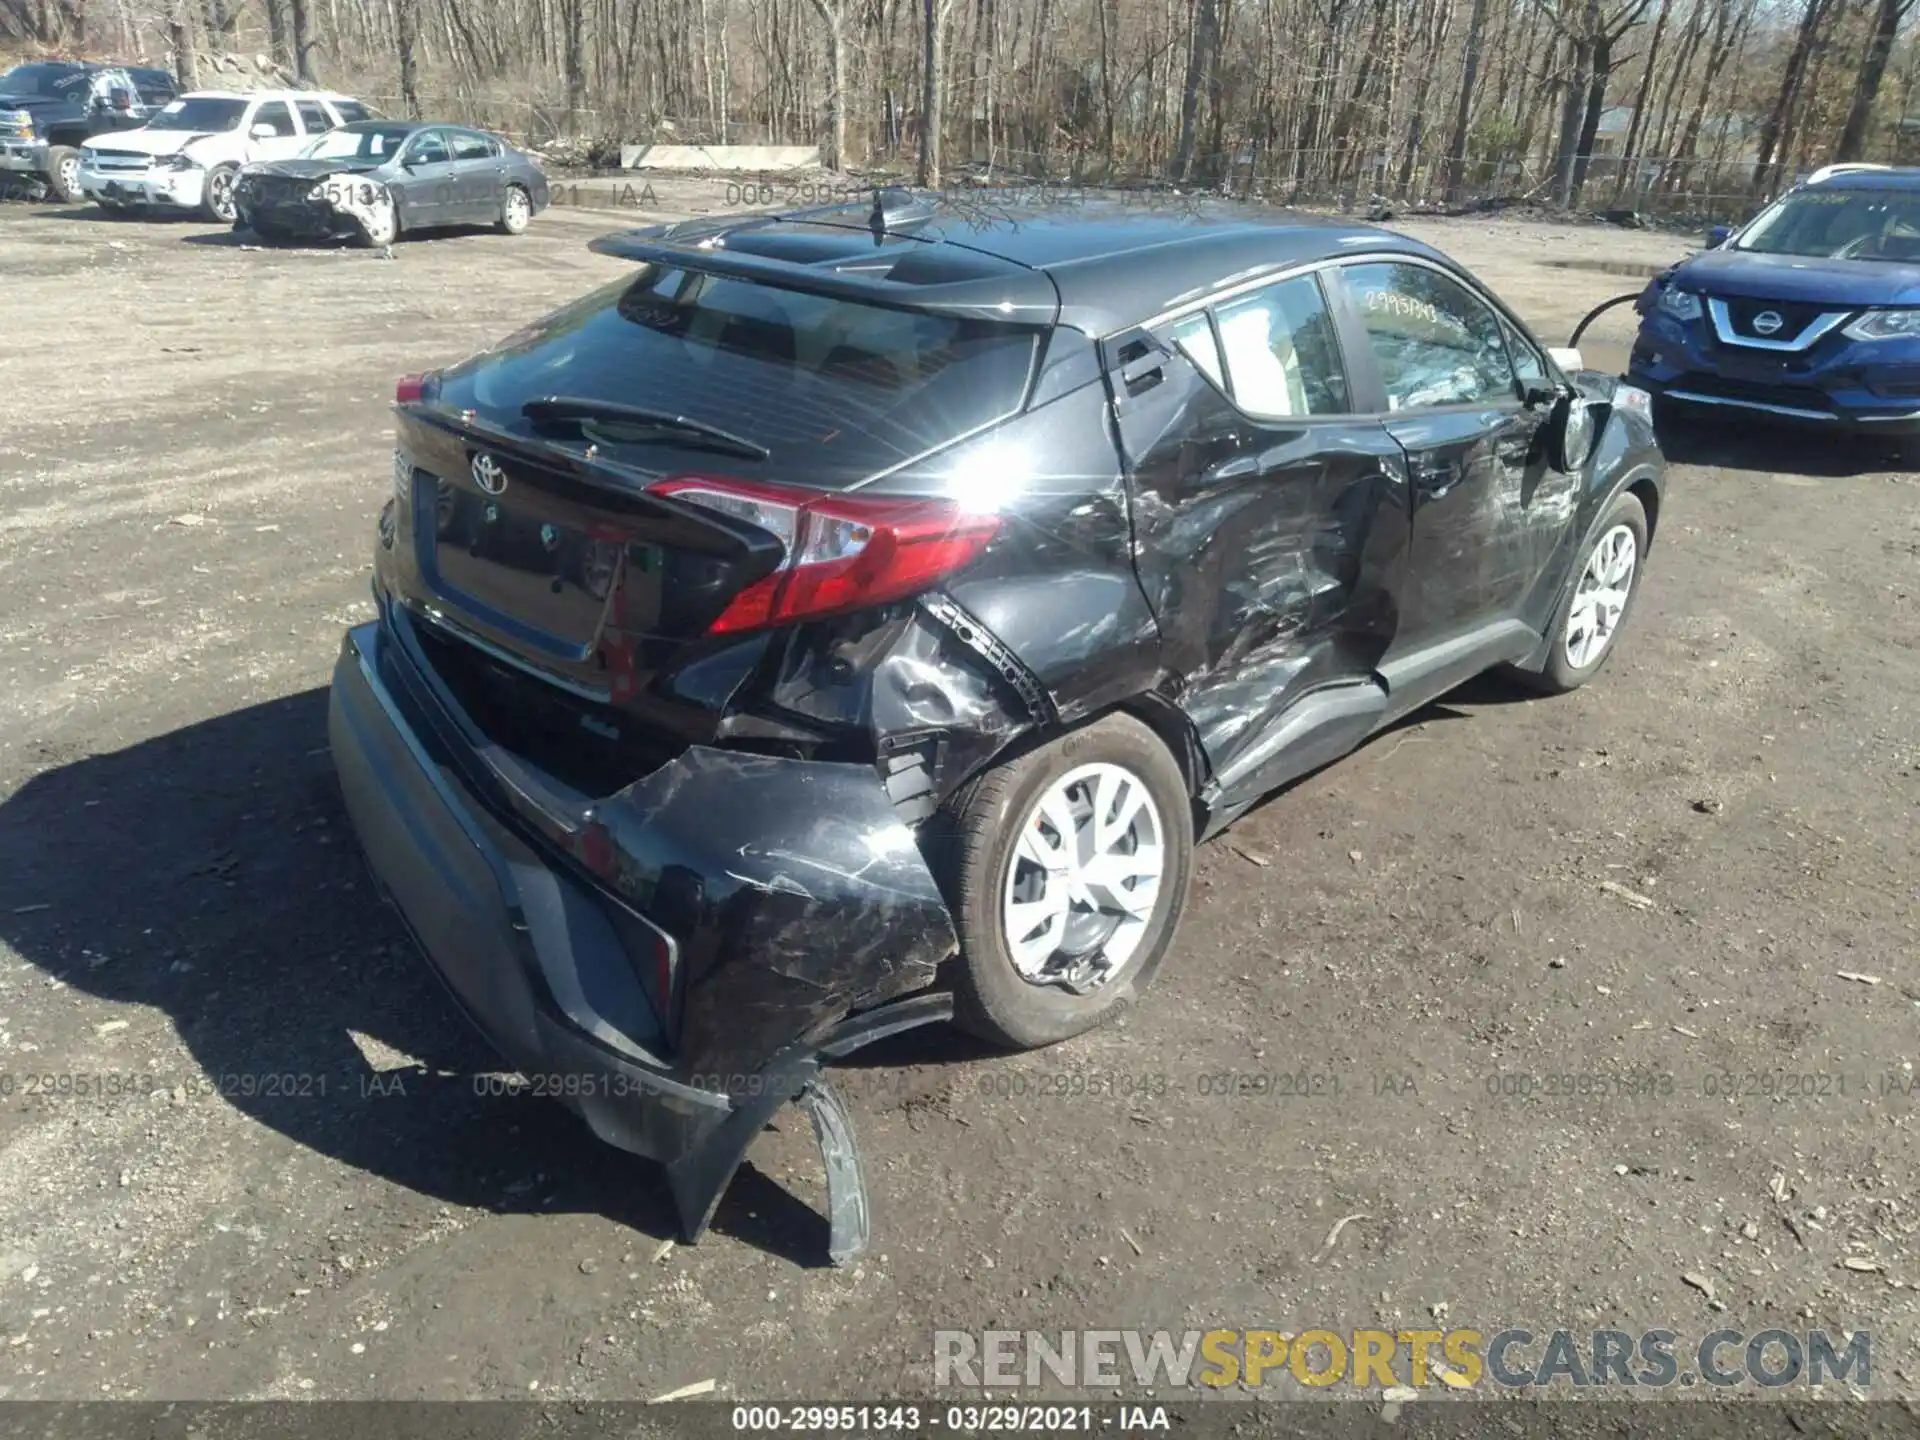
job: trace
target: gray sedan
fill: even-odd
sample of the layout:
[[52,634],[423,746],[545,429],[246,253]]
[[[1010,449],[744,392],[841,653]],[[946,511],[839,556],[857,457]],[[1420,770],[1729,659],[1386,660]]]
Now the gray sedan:
[[345,237],[373,247],[389,244],[402,232],[447,226],[488,224],[512,235],[525,230],[533,215],[550,203],[549,183],[534,160],[494,135],[460,126],[369,119],[340,127],[316,138],[297,158],[248,165],[236,183],[237,229],[247,229],[266,242]]

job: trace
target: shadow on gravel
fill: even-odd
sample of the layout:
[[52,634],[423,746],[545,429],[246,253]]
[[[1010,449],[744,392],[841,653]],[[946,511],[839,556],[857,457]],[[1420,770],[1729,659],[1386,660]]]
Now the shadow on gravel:
[[1785,473],[1817,478],[1844,478],[1910,470],[1913,466],[1903,459],[1898,441],[1888,436],[1835,434],[1750,420],[1739,421],[1711,416],[1678,416],[1662,408],[1657,437],[1669,463],[1769,473]]
[[[451,1204],[512,1212],[596,1212],[663,1239],[679,1231],[661,1172],[600,1142],[552,1100],[496,1094],[475,1077],[506,1069],[462,1017],[372,887],[340,801],[325,739],[326,690],[317,689],[196,724],[114,753],[74,759],[38,775],[0,805],[0,873],[9,879],[0,935],[48,977],[109,1001],[157,1008],[171,1019],[199,1071],[154,1076],[157,1087],[217,1091],[255,1120],[330,1158]],[[723,1200],[712,1229],[805,1266],[825,1262],[826,1221],[748,1161]],[[796,1111],[785,1112],[779,1124],[807,1126]]]

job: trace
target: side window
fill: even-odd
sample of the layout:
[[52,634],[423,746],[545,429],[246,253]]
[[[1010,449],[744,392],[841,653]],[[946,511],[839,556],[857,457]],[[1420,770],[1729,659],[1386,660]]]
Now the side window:
[[276,136],[291,137],[297,134],[292,115],[286,103],[281,101],[270,101],[260,105],[249,125],[249,134],[254,127],[266,125],[272,128]]
[[453,132],[451,136],[452,142],[452,158],[460,161],[488,159],[493,152],[487,140],[484,136],[468,132]]
[[1216,313],[1225,366],[1236,405],[1253,415],[1281,418],[1345,413],[1350,409],[1348,390],[1332,320],[1317,279],[1311,275],[1285,280],[1220,308]]
[[1514,375],[1506,350],[1501,323],[1493,311],[1454,280],[1428,267],[1399,263],[1350,265],[1343,272],[1377,361],[1390,410],[1515,400]]
[[1552,383],[1545,360],[1535,345],[1525,336],[1516,331],[1514,327],[1503,320],[1502,327],[1515,378],[1526,388],[1547,388]]
[[300,119],[306,133],[311,136],[323,134],[334,128],[334,123],[324,107],[317,101],[302,100],[295,103]]
[[406,153],[406,163],[418,165],[446,162],[450,157],[443,133],[439,131],[428,131],[417,135]]
[[369,118],[366,108],[357,101],[341,100],[333,102],[334,107],[341,118],[341,123],[350,124]]
[[1225,383],[1219,350],[1211,323],[1203,312],[1176,323],[1168,335],[1169,340],[1214,384],[1224,389]]

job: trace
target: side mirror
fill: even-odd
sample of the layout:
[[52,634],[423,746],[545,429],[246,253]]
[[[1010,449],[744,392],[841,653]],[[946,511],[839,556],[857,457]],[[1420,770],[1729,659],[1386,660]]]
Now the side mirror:
[[1718,248],[1728,240],[1732,233],[1731,227],[1726,225],[1715,225],[1709,229],[1706,239],[1707,248]]
[[1547,352],[1550,359],[1563,373],[1570,375],[1584,368],[1583,358],[1578,348],[1566,347],[1549,347]]
[[251,138],[255,140],[268,140],[276,138],[278,133],[272,125],[264,123],[259,123],[252,126],[249,133]]
[[1548,422],[1548,460],[1554,469],[1562,473],[1574,473],[1582,468],[1591,454],[1597,433],[1591,408],[1584,396],[1564,392],[1556,403]]

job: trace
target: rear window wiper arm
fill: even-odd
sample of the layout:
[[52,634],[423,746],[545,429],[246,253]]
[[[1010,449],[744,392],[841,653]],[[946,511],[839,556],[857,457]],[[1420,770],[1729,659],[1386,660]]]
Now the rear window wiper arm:
[[714,425],[670,412],[581,397],[549,396],[526,401],[521,412],[537,424],[569,421],[635,425],[677,432],[700,439],[711,445],[730,450],[746,458],[767,460],[771,453],[768,448],[750,439]]

